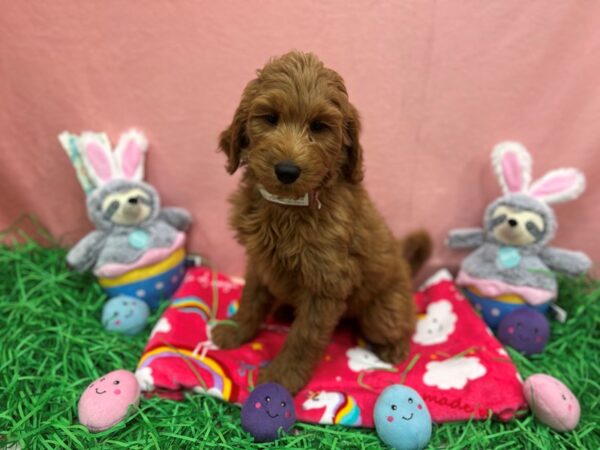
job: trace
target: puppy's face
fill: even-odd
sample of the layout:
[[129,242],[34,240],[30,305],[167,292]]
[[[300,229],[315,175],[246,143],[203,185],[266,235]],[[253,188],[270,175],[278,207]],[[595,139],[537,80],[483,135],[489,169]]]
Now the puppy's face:
[[221,134],[220,149],[228,155],[228,169],[231,174],[242,164],[247,164],[248,169],[257,181],[273,194],[290,197],[299,197],[337,179],[341,176],[351,182],[359,182],[362,178],[362,152],[358,141],[359,123],[356,110],[349,102],[342,78],[335,72],[327,68],[313,55],[293,52],[271,61],[258,73],[258,78],[250,82],[246,88],[232,124]]

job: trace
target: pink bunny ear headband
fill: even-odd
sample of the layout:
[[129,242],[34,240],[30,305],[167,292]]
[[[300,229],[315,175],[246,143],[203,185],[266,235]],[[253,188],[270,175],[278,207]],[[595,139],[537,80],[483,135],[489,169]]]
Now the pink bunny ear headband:
[[504,194],[517,193],[527,194],[547,204],[564,202],[576,199],[585,190],[585,176],[579,170],[572,168],[563,168],[552,170],[531,184],[531,175],[532,163],[531,156],[523,145],[517,142],[506,141],[495,146],[492,153],[492,164],[501,186]]
[[105,133],[85,132],[78,136],[65,131],[59,135],[59,140],[71,160],[83,189],[88,194],[95,189],[115,179],[122,179],[134,181],[143,181],[145,155],[148,145],[146,137],[139,131],[132,129],[121,135],[114,151],[112,151],[108,138]]

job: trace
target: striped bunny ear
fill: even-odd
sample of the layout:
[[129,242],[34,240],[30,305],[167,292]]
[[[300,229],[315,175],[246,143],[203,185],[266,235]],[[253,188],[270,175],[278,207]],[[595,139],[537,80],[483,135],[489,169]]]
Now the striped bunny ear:
[[531,170],[532,164],[530,155],[524,146],[518,142],[506,141],[495,146],[492,153],[492,164],[504,194],[523,192],[527,190],[531,181]]
[[527,193],[548,204],[553,203],[565,202],[576,199],[585,189],[585,176],[579,170],[572,168],[562,168],[548,172],[541,178],[534,182]]
[[58,137],[58,139],[69,158],[75,170],[77,178],[86,195],[90,194],[95,188],[94,179],[93,181],[86,170],[83,154],[81,150],[81,144],[79,136],[68,132],[69,131],[63,131]]
[[80,145],[84,163],[87,173],[97,187],[105,184],[115,178],[119,176],[119,169],[114,160],[108,139],[95,133],[85,132],[81,136]]
[[142,181],[144,174],[144,167],[145,155],[148,145],[147,140],[143,134],[136,130],[132,129],[122,134],[115,150],[115,160],[119,170],[119,175],[126,179],[136,181]]

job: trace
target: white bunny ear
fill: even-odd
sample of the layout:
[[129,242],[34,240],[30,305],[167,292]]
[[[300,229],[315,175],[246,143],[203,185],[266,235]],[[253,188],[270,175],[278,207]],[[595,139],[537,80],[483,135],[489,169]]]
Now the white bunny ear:
[[532,164],[530,155],[524,146],[518,142],[506,141],[495,146],[492,153],[492,164],[495,171],[504,194],[522,192],[526,191],[531,180],[531,168]]
[[81,134],[81,151],[84,157],[83,160],[86,170],[89,176],[93,181],[96,186],[100,186],[115,178],[118,174],[118,168],[114,161],[108,138],[103,134],[86,132]]
[[546,203],[558,203],[576,199],[585,189],[585,176],[579,170],[572,168],[560,168],[549,172],[541,178],[533,183],[527,192],[532,196]]
[[143,134],[136,130],[132,129],[122,134],[115,150],[115,158],[119,167],[121,175],[125,178],[130,180],[139,181],[143,181],[145,155],[148,145],[147,140]]

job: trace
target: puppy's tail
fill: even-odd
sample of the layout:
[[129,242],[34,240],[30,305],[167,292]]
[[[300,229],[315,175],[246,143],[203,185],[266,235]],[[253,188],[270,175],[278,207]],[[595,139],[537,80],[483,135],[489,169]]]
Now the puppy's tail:
[[428,232],[422,229],[421,229],[408,234],[401,242],[403,254],[409,264],[413,276],[419,271],[430,256],[433,248],[433,242]]

